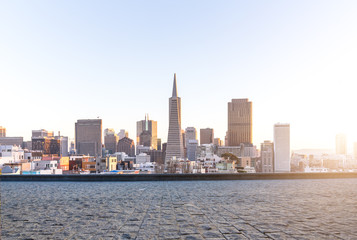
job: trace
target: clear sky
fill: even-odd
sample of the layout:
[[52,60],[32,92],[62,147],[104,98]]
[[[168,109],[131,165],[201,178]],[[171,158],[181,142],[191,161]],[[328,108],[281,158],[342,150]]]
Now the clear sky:
[[214,128],[215,137],[224,138],[227,127],[227,102],[234,98],[249,98],[253,103],[253,141],[258,147],[263,140],[273,140],[273,124],[277,122],[287,122],[291,124],[291,148],[334,148],[336,133],[346,133],[350,149],[357,136],[357,1],[310,1],[87,1],[34,1],[0,0],[0,99],[1,103],[0,126],[7,127],[7,136],[23,136],[29,141],[33,129],[48,129],[74,138],[74,124],[77,119],[103,118],[103,128],[128,129],[130,138],[135,138],[136,121],[144,119],[145,113],[149,113],[150,118],[158,121],[158,135],[166,142],[168,126],[168,99],[172,92],[173,73],[177,72],[178,92],[182,100],[182,127]]

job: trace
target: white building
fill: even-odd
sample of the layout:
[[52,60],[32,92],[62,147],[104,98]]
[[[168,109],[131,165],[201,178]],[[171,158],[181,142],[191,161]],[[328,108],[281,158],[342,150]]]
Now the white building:
[[290,172],[290,124],[284,124],[278,123],[274,125],[274,172]]
[[58,169],[58,161],[56,160],[43,160],[41,161],[35,161],[31,162],[31,171],[39,171],[40,174],[62,174],[62,169]]
[[136,164],[142,164],[150,162],[150,155],[148,155],[145,153],[140,153],[140,154],[136,156]]
[[141,172],[154,173],[155,173],[155,169],[156,163],[154,162],[147,162],[139,164],[134,164],[134,168],[137,170],[140,170]]
[[21,147],[10,145],[0,145],[0,168],[2,168],[3,164],[10,163],[19,163],[24,160],[24,151]]
[[347,144],[346,135],[344,134],[337,134],[336,137],[336,154],[342,155],[346,155],[347,153]]
[[151,149],[152,151],[152,148],[148,146],[138,145],[137,144],[136,150],[136,154],[138,155],[142,153],[148,153]]

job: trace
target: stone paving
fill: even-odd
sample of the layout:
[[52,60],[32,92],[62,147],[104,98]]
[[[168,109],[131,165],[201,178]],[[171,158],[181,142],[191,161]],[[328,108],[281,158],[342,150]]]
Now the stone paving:
[[318,239],[357,239],[357,179],[333,179],[329,180],[275,180],[253,181],[203,181],[181,182],[93,182],[84,183],[74,182],[1,182],[1,239],[192,239]]

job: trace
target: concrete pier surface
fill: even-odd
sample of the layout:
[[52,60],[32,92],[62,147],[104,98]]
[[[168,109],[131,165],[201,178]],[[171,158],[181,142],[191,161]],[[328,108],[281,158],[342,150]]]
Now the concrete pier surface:
[[357,239],[357,178],[323,179],[234,181],[160,181],[72,182],[66,181],[48,182],[1,182],[1,239],[127,239],[146,240],[159,239],[200,240],[205,239],[214,240],[252,239],[250,240],[287,239],[307,240],[314,239]]
[[271,180],[294,179],[327,179],[350,178],[357,178],[357,172],[332,172],[330,173],[250,173],[228,174],[215,173],[203,174],[74,174],[52,175],[0,175],[0,181],[191,181],[214,180]]

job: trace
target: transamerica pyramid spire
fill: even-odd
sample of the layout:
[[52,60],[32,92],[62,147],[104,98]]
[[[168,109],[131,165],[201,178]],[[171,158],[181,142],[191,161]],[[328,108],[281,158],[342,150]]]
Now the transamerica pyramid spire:
[[174,81],[173,86],[172,97],[177,97],[178,96],[177,91],[176,75],[176,74],[175,72],[174,75]]

